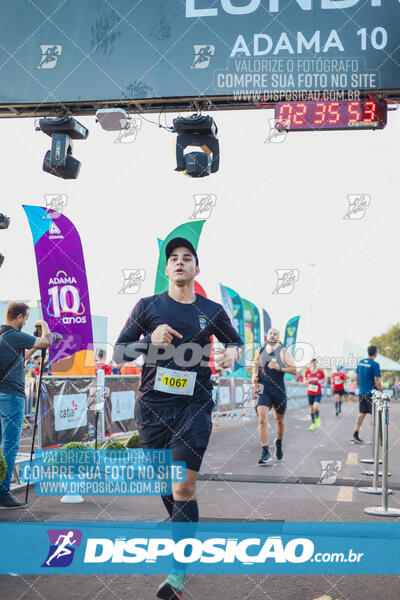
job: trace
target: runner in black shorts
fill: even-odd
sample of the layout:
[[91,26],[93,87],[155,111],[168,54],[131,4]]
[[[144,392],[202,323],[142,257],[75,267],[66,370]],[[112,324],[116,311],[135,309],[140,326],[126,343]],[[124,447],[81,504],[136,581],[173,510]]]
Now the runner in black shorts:
[[[211,374],[208,364],[211,349],[210,336],[215,335],[226,347],[223,353],[216,355],[215,359],[220,368],[227,369],[240,357],[240,347],[243,343],[233,327],[227,314],[221,305],[194,293],[194,280],[199,271],[197,254],[191,243],[183,238],[174,238],[166,246],[166,274],[170,280],[168,292],[141,299],[134,308],[117,341],[114,352],[114,359],[117,364],[131,361],[144,353],[144,363],[138,395],[135,406],[135,417],[143,448],[154,449],[171,449],[173,461],[185,461],[187,469],[186,482],[172,482],[172,495],[161,497],[173,522],[198,522],[198,506],[196,498],[196,484],[199,471],[212,429],[211,414],[213,408]],[[159,588],[157,597],[172,599],[181,598],[184,582],[184,572],[174,570]]]
[[262,447],[262,453],[258,464],[265,465],[272,461],[268,445],[268,411],[273,408],[276,425],[276,433],[275,446],[277,459],[281,460],[283,456],[282,443],[284,428],[284,417],[287,402],[284,381],[284,373],[289,373],[296,375],[297,371],[293,358],[288,349],[283,347],[279,339],[279,333],[277,329],[271,328],[267,334],[267,344],[259,349],[256,354],[253,366],[252,384],[259,384],[256,409],[258,420],[258,429],[259,437]]

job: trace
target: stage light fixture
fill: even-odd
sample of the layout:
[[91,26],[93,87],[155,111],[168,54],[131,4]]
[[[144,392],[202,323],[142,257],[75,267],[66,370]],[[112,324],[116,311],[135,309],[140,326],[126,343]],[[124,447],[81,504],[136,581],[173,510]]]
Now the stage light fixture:
[[104,130],[109,131],[119,131],[122,129],[126,129],[130,119],[128,115],[124,109],[120,108],[107,108],[103,109],[99,109],[96,113],[96,118],[99,123]]
[[[195,114],[188,118],[180,117],[174,119],[173,122],[174,129],[178,135],[177,137],[176,154],[177,166],[175,170],[180,171],[191,177],[202,177],[207,176],[218,171],[220,158],[219,147],[219,142],[216,136],[218,130],[216,124],[211,116],[203,116]],[[204,152],[190,152],[184,155],[184,150],[189,146],[200,147]]]
[[72,156],[72,140],[82,140],[88,138],[89,130],[72,117],[63,117],[59,118],[45,118],[39,120],[39,129],[51,137],[52,141],[51,150],[47,151],[43,161],[43,170],[48,173],[64,179],[77,179],[80,169],[81,163]]
[[7,229],[10,223],[10,218],[5,215],[1,213],[0,214],[0,230],[2,230]]

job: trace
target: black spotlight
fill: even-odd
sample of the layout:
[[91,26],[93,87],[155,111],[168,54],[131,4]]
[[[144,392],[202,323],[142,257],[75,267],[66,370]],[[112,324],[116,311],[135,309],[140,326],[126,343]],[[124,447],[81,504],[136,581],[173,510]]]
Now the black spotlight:
[[[176,151],[177,166],[176,171],[182,171],[187,175],[191,177],[203,177],[209,175],[218,171],[220,158],[219,149],[219,142],[216,136],[218,129],[212,117],[206,116],[193,115],[187,118],[179,117],[173,120],[174,129],[178,133]],[[201,147],[204,152],[190,152],[184,155],[184,150],[189,146]]]
[[1,213],[0,214],[0,230],[2,230],[7,229],[10,223],[10,218],[5,215]]
[[61,118],[45,118],[39,120],[39,128],[52,138],[51,150],[47,151],[43,161],[43,171],[64,179],[77,179],[79,172],[81,163],[72,156],[72,139],[81,140],[88,138],[89,130],[72,117],[63,117]]
[[5,259],[4,254],[3,256],[0,252],[0,269],[4,261],[4,257]]

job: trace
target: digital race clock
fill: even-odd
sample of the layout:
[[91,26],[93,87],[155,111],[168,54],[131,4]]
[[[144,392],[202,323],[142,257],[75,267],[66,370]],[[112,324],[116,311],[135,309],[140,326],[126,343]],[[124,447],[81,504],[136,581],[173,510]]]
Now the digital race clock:
[[278,102],[275,107],[275,128],[280,131],[332,130],[380,129],[385,128],[387,121],[387,106],[385,100],[367,99],[359,100],[328,100],[312,101]]

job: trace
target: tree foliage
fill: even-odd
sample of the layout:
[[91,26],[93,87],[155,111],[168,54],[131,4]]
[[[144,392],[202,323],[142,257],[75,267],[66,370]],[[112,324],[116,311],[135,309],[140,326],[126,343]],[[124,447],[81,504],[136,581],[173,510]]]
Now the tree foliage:
[[[378,346],[378,352],[400,363],[400,322],[391,327],[388,331],[378,336],[374,336],[370,341],[370,344]],[[399,374],[395,372],[386,372],[385,375],[391,377]]]

